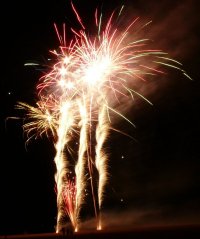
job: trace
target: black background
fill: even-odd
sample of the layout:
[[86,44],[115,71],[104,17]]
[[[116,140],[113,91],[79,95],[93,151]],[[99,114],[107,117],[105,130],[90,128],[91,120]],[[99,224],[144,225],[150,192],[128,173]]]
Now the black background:
[[[155,105],[151,106],[139,98],[130,108],[126,105],[121,106],[128,108],[125,115],[135,123],[136,129],[121,119],[113,123],[115,127],[133,137],[133,139],[122,134],[112,131],[108,140],[106,148],[110,156],[109,167],[110,177],[106,192],[104,209],[106,217],[106,225],[111,226],[121,225],[126,226],[157,224],[192,224],[200,222],[200,162],[200,139],[200,119],[199,115],[200,97],[199,67],[200,63],[199,56],[200,48],[199,39],[199,2],[194,0],[174,1],[139,0],[135,1],[75,1],[74,3],[89,32],[94,29],[94,14],[96,7],[101,8],[106,20],[113,10],[125,4],[125,14],[122,18],[124,22],[139,16],[143,22],[153,21],[146,33],[146,37],[154,40],[155,46],[169,52],[170,56],[183,63],[183,67],[193,79],[192,82],[178,71],[169,69],[168,75],[149,80],[140,91]],[[57,48],[59,44],[53,25],[54,22],[60,26],[65,22],[69,39],[71,38],[70,28],[81,29],[71,8],[70,1],[36,1],[20,1],[14,2],[8,1],[1,5],[1,95],[1,161],[1,194],[0,215],[1,219],[0,234],[11,234],[53,232],[56,221],[56,201],[54,189],[54,165],[53,160],[55,152],[51,140],[44,138],[33,141],[25,148],[25,142],[26,138],[22,130],[22,121],[7,119],[9,117],[18,117],[19,115],[14,108],[18,101],[34,104],[36,97],[35,87],[41,73],[38,69],[23,66],[28,62],[46,62],[49,54],[49,50]],[[92,207],[86,206],[89,215]]]

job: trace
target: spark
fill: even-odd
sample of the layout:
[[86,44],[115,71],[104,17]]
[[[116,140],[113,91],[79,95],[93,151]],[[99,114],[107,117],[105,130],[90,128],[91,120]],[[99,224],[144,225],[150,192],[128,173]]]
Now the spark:
[[18,102],[17,106],[16,104],[16,109],[22,110],[26,112],[25,122],[23,125],[23,129],[25,133],[26,131],[27,137],[27,144],[33,137],[36,139],[44,134],[48,135],[48,131],[50,130],[53,136],[55,135],[56,127],[57,127],[56,116],[52,114],[52,113],[46,106],[46,102],[42,100],[37,102],[37,107],[34,107],[22,102]]

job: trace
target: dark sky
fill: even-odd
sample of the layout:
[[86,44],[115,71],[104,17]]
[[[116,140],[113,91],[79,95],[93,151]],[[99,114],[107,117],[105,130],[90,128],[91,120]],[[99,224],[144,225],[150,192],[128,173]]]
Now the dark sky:
[[[176,70],[169,70],[167,75],[146,82],[141,92],[152,102],[153,106],[140,99],[131,105],[122,105],[128,109],[125,115],[135,123],[136,129],[122,120],[115,121],[114,126],[120,130],[132,136],[134,139],[115,132],[111,132],[106,148],[110,156],[109,166],[110,174],[110,179],[107,187],[104,210],[106,217],[106,225],[115,226],[119,224],[126,226],[160,224],[200,223],[200,115],[200,84],[199,79],[200,25],[199,14],[200,10],[199,1],[195,0],[171,1],[142,0],[112,1],[73,1],[90,32],[94,26],[94,12],[97,6],[102,11],[106,19],[114,9],[125,4],[125,10],[122,18],[124,22],[139,16],[142,22],[153,21],[146,33],[146,38],[153,39],[155,46],[169,52],[170,56],[183,63],[183,67],[194,80],[191,81]],[[1,95],[1,143],[2,147],[1,162],[1,188],[0,219],[4,222],[0,224],[0,235],[7,234],[53,232],[56,221],[56,201],[54,189],[54,165],[53,160],[55,152],[51,140],[44,138],[33,141],[25,148],[25,137],[22,130],[22,120],[6,120],[7,117],[19,116],[15,109],[15,104],[19,101],[33,104],[36,97],[35,87],[41,73],[38,69],[23,66],[28,62],[34,62],[45,63],[49,55],[48,50],[57,48],[59,43],[53,27],[54,22],[61,26],[66,23],[69,38],[71,37],[70,28],[80,28],[68,0],[52,1],[42,0],[28,1],[9,2],[1,4],[1,11],[3,15],[1,19]],[[90,215],[92,208],[86,205],[84,211]],[[122,223],[119,218],[126,218]]]

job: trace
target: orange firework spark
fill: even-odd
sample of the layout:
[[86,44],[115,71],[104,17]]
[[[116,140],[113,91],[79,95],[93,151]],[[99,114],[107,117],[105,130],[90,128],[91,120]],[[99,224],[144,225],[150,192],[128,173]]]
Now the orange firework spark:
[[[65,25],[63,25],[63,35],[59,33],[57,26],[54,25],[59,39],[60,45],[58,50],[51,51],[56,61],[49,72],[41,77],[37,86],[38,95],[39,99],[36,108],[20,102],[17,106],[18,109],[24,109],[27,113],[27,117],[30,122],[24,124],[24,129],[27,133],[29,139],[34,136],[40,136],[44,133],[48,134],[50,129],[56,141],[55,146],[56,150],[56,154],[54,159],[57,171],[55,177],[57,188],[57,205],[58,209],[57,222],[57,232],[61,231],[66,211],[75,229],[77,229],[84,192],[86,185],[86,172],[88,169],[94,206],[95,214],[96,218],[102,207],[104,190],[108,175],[107,166],[108,162],[108,158],[104,151],[104,144],[108,135],[111,122],[109,114],[110,111],[123,118],[133,125],[134,124],[115,108],[116,103],[120,103],[122,98],[134,98],[135,95],[139,96],[151,104],[147,99],[132,87],[140,80],[145,81],[146,76],[150,75],[163,74],[163,70],[159,69],[159,66],[173,67],[181,71],[184,75],[188,76],[182,68],[180,63],[168,57],[166,53],[158,49],[148,49],[148,39],[134,39],[134,25],[139,22],[139,18],[135,18],[122,32],[116,27],[114,27],[114,20],[115,13],[113,12],[104,28],[101,25],[101,21],[102,15],[98,21],[98,11],[95,12],[95,22],[98,29],[98,34],[93,37],[89,37],[86,33],[85,28],[80,17],[73,4],[72,7],[82,28],[79,32],[72,29],[74,37],[69,44],[66,43],[65,34]],[[71,182],[66,179],[69,172],[69,160],[66,158],[65,151],[68,146],[69,142],[73,140],[73,134],[79,132],[80,137],[79,142],[78,156],[74,168],[74,172],[76,176],[76,182]],[[99,175],[98,180],[98,203],[96,203],[94,192],[93,167],[96,167]],[[96,130],[96,144],[93,148],[92,141],[92,129]],[[96,154],[94,160],[92,157],[92,147]],[[101,229],[101,222],[98,221],[97,227]],[[118,18],[121,13],[121,9],[118,16]],[[65,210],[62,209],[65,204]]]

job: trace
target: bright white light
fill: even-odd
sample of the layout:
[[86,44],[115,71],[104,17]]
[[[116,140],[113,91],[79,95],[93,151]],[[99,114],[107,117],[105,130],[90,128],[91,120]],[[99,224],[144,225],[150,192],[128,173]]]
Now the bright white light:
[[63,58],[63,63],[67,65],[68,63],[69,65],[70,59],[68,56],[65,56],[64,60]]
[[61,87],[62,88],[69,89],[70,90],[74,88],[74,86],[73,82],[69,81],[67,81],[64,79],[60,79],[58,83]]
[[107,57],[102,57],[102,58],[96,61],[92,62],[89,66],[85,71],[85,74],[84,79],[87,83],[87,84],[92,86],[96,86],[96,84],[102,84],[106,79],[109,75],[110,70],[111,66],[111,60]]
[[61,76],[65,76],[67,74],[67,70],[66,67],[62,67],[59,71],[59,72]]

